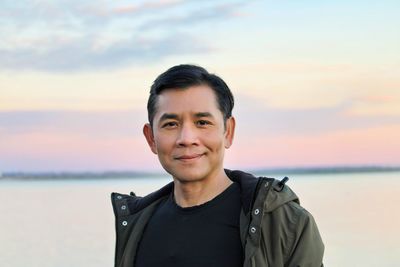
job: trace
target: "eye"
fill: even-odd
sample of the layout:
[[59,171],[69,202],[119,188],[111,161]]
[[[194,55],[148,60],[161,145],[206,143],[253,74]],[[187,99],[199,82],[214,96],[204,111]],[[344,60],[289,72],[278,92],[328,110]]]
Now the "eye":
[[172,121],[168,122],[167,122],[162,125],[162,128],[173,128],[177,126],[177,123]]
[[204,120],[200,120],[196,122],[197,125],[202,126],[206,126],[212,124],[208,121]]

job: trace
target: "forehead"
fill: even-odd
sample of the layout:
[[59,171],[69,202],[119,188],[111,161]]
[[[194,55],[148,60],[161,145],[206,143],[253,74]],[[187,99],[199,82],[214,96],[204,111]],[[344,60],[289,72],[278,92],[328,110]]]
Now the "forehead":
[[156,107],[156,116],[165,113],[175,113],[177,114],[187,112],[211,112],[209,113],[219,112],[223,114],[219,111],[217,98],[215,92],[207,85],[197,85],[182,89],[165,89],[162,93],[158,95]]

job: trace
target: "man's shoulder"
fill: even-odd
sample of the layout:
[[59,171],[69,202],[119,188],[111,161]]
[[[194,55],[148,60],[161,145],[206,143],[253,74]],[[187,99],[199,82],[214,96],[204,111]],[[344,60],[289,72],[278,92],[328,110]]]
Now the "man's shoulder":
[[267,197],[264,202],[266,215],[264,222],[276,231],[284,233],[289,237],[287,241],[294,242],[300,238],[301,234],[305,231],[309,231],[314,232],[319,235],[317,227],[313,216],[307,209],[300,205],[299,199],[292,189],[286,184],[279,186],[279,180],[275,180],[271,187]]
[[138,212],[142,210],[161,199],[162,199],[171,193],[173,188],[173,181],[163,187],[145,196],[136,196],[136,194],[132,192],[129,194],[123,194],[115,192],[111,193],[111,199],[114,211],[115,216],[119,217],[120,216],[124,216],[133,214]]

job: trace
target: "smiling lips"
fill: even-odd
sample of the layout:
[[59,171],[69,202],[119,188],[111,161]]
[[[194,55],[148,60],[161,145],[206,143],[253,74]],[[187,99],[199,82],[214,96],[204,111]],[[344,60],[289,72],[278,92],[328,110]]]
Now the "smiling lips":
[[175,157],[176,160],[179,160],[184,162],[188,162],[193,161],[197,159],[198,159],[204,155],[202,154],[193,154],[189,155],[184,155]]

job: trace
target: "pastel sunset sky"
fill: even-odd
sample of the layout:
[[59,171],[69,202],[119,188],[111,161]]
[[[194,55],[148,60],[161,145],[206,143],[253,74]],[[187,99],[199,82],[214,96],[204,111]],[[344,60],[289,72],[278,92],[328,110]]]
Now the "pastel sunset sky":
[[399,166],[400,159],[400,1],[316,1],[193,1],[188,0],[116,1],[55,0],[7,1],[0,2],[0,171],[50,171],[161,170],[156,156],[151,153],[142,134],[142,125],[147,122],[146,105],[149,88],[157,75],[176,64],[189,63],[200,65],[223,78],[235,95],[236,105],[233,113],[237,120],[237,129],[234,144],[226,153],[226,168],[254,168],[361,165]]

